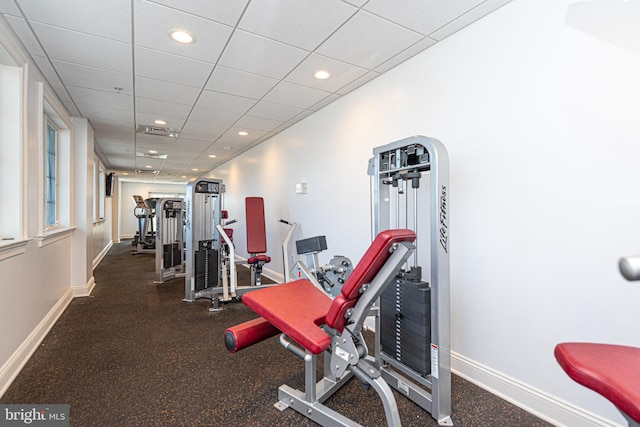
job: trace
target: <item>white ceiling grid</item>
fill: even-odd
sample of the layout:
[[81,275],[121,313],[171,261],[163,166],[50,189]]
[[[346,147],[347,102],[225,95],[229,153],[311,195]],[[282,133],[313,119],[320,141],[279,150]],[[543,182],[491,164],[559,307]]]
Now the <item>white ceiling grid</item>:
[[[88,118],[95,130],[96,143],[106,167],[134,179],[136,170],[157,170],[156,180],[180,182],[196,177],[256,145],[501,6],[511,0],[111,0],[0,0],[0,10],[71,114]],[[153,125],[157,119],[165,120],[169,128],[181,131],[178,138],[136,134],[136,125]],[[185,29],[195,36],[196,44],[178,45],[167,36],[170,29]],[[166,160],[136,156],[151,150],[167,155]],[[319,69],[330,70],[331,78],[319,81],[312,75]]]

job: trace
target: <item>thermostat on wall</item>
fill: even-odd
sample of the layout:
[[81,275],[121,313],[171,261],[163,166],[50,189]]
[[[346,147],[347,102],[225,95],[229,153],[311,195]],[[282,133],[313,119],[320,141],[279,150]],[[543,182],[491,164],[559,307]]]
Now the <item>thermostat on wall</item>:
[[299,194],[307,194],[307,183],[305,182],[301,182],[303,183],[297,183],[296,186],[296,193]]

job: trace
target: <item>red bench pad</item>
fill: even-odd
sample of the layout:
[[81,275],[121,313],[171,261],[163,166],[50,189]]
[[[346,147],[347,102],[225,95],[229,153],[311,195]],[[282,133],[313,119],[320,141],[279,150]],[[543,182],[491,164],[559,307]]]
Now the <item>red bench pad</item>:
[[271,261],[271,257],[266,255],[259,255],[248,258],[247,263],[251,264],[255,264],[261,262],[268,263]]
[[587,343],[561,343],[556,346],[554,354],[559,364],[570,377],[580,384],[597,392],[610,401],[619,409],[636,422],[640,422],[640,359],[640,348],[616,345]]
[[242,302],[288,336],[313,354],[319,354],[329,347],[331,339],[320,327],[325,321],[325,316],[332,303],[332,299],[306,279],[282,284],[272,287],[253,291],[243,295]]

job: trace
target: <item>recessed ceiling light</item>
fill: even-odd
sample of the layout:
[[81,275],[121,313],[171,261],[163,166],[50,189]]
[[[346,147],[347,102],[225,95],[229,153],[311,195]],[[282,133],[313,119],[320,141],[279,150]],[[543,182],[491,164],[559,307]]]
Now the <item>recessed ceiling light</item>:
[[152,168],[152,166],[150,165],[146,165],[145,168]]
[[179,43],[184,44],[192,44],[196,41],[195,37],[188,32],[184,30],[177,29],[169,30],[169,37],[173,40]]
[[226,150],[230,150],[234,147],[228,146],[224,146],[223,149]]
[[188,177],[184,175],[182,176],[180,177],[182,178],[186,178]]
[[244,131],[240,131],[239,130],[238,135],[243,136],[247,136],[248,134],[248,132]]
[[154,123],[160,125],[166,125],[167,123],[166,121],[158,119],[159,120],[155,120]]
[[314,76],[316,79],[323,80],[327,79],[331,77],[331,73],[329,71],[325,70],[319,70],[314,73]]
[[193,168],[192,171],[198,171],[198,169],[197,168]]
[[123,175],[128,175],[128,173],[126,172],[124,172]]
[[152,154],[156,154],[159,152],[155,150],[149,150],[148,153]]
[[216,158],[217,156],[212,154],[208,156],[210,157],[208,158]]

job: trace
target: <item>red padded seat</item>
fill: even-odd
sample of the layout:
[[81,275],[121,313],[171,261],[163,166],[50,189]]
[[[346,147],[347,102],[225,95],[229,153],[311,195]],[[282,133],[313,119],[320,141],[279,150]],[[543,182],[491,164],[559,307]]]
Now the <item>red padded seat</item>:
[[330,344],[330,337],[319,326],[325,323],[325,316],[332,302],[331,298],[306,279],[303,279],[248,293],[242,297],[242,302],[259,315],[266,319],[277,328],[314,354],[319,354],[328,348]]
[[362,258],[345,283],[340,294],[333,300],[326,294],[314,286],[310,281],[303,279],[248,293],[242,299],[243,303],[313,354],[319,354],[330,346],[330,336],[319,327],[325,324],[339,331],[343,331],[346,319],[345,315],[349,309],[355,306],[361,294],[361,286],[371,282],[390,256],[393,245],[402,241],[413,242],[416,236],[414,231],[406,229],[382,231],[376,238]]
[[555,348],[554,355],[562,368],[572,379],[580,384],[597,392],[610,401],[621,411],[636,422],[640,423],[640,348],[619,345],[588,343],[560,343]]
[[263,254],[254,256],[248,258],[247,263],[251,264],[255,264],[261,262],[268,263],[271,261],[271,257]]

